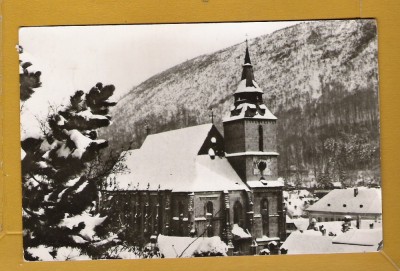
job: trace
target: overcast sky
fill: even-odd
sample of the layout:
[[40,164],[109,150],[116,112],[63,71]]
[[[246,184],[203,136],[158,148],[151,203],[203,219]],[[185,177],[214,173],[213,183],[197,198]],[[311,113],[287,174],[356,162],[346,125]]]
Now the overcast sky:
[[[21,28],[19,34],[19,43],[24,49],[24,53],[20,55],[21,60],[32,62],[31,70],[38,70],[42,72],[41,80],[43,85],[24,105],[24,115],[42,115],[46,114],[48,102],[55,104],[67,103],[68,99],[76,90],[81,89],[87,91],[98,82],[106,84],[114,84],[116,88],[115,97],[119,97],[151,76],[182,62],[200,55],[210,53],[245,41],[246,37],[251,39],[297,23],[299,22],[270,22],[268,23],[229,23],[141,25],[93,26],[41,27],[31,27]],[[22,122],[28,121],[27,116],[23,116]]]

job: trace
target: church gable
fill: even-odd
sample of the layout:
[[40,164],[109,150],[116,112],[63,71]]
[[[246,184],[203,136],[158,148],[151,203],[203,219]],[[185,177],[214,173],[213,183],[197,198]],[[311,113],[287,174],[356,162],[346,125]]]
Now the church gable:
[[224,141],[223,137],[215,126],[213,125],[210,130],[201,147],[198,153],[198,155],[210,155],[210,157],[214,157],[217,156],[221,157],[224,156]]

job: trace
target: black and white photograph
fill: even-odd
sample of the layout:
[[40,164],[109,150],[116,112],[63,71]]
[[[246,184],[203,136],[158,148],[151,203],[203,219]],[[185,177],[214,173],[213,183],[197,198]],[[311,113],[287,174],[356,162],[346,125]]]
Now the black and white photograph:
[[377,21],[373,19],[259,22],[21,27],[15,53],[19,55],[23,246],[24,261],[66,261],[85,260],[254,256],[265,257],[279,255],[378,252],[383,248],[382,219],[378,53]]

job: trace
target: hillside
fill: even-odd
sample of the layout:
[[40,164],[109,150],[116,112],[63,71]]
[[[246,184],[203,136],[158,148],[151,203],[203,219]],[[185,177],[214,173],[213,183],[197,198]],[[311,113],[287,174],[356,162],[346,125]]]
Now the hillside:
[[[354,181],[359,170],[376,178],[379,171],[379,135],[377,37],[375,20],[363,20],[335,21],[331,20],[301,23],[249,41],[249,48],[256,80],[264,92],[264,101],[269,108],[278,118],[278,129],[279,171],[282,176],[292,178],[299,183],[311,176],[321,183],[333,178],[340,181]],[[154,76],[134,88],[122,98],[112,112],[113,124],[101,133],[108,138],[115,149],[132,141],[135,149],[143,142],[146,132],[145,123],[148,123],[153,133],[210,122],[210,113],[212,108],[214,116],[214,122],[222,133],[222,118],[226,116],[233,101],[232,95],[240,79],[245,48],[245,42],[208,55],[203,55],[183,63]]]

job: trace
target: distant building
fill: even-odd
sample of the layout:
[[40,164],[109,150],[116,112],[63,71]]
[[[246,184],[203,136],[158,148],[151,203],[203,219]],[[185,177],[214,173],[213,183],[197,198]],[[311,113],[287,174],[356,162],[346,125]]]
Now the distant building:
[[325,196],[315,203],[306,209],[310,219],[315,218],[318,222],[327,221],[339,221],[343,220],[345,216],[350,216],[354,219],[372,219],[376,221],[381,219],[382,214],[381,193],[381,189],[377,188],[372,188],[360,187],[358,188],[336,189],[331,191]]
[[224,138],[213,124],[207,124],[156,134],[148,135],[140,149],[134,151],[130,151],[126,163],[130,173],[111,177],[103,192],[103,207],[111,204],[114,199],[125,203],[124,208],[111,211],[119,212],[134,234],[146,240],[154,238],[159,234],[166,236],[219,236],[229,246],[228,254],[255,254],[264,249],[277,253],[281,241],[285,239],[285,214],[282,195],[283,181],[278,180],[277,169],[276,118],[264,104],[262,98],[263,92],[255,81],[248,48],[247,47],[241,80],[235,93],[230,116],[223,122]]
[[281,246],[281,254],[312,254],[335,253],[376,252],[380,250],[382,246],[382,228],[377,229],[353,229],[343,233],[341,233],[337,236],[330,236],[319,231],[307,230],[303,232],[299,231],[291,233],[291,234]]

